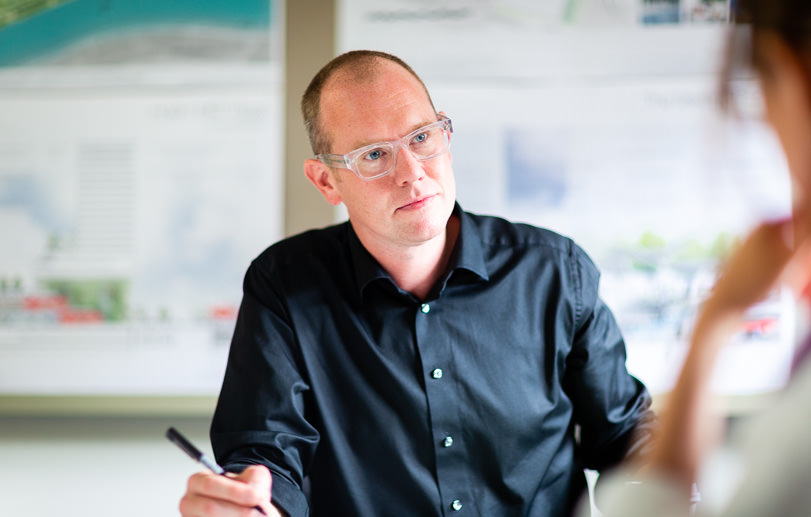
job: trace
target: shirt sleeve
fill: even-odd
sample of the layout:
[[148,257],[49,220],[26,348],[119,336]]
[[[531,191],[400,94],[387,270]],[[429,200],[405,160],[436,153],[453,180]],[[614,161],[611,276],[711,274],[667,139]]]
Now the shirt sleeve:
[[305,469],[313,455],[319,439],[318,431],[305,419],[305,408],[310,388],[300,372],[301,361],[295,345],[295,338],[286,317],[286,310],[267,275],[254,263],[246,273],[243,297],[231,345],[223,383],[211,427],[212,448],[218,461],[228,470],[240,470],[251,464],[263,464],[272,472],[272,501],[293,517],[308,515],[307,500],[302,489]]
[[572,346],[567,361],[563,383],[564,389],[572,400],[575,420],[580,427],[580,445],[585,468],[600,470],[613,466],[628,456],[644,454],[650,440],[650,434],[655,424],[655,415],[650,409],[651,397],[643,384],[627,372],[626,365],[626,350],[624,341],[614,316],[598,295],[599,271],[581,249],[572,243],[571,259],[569,265],[574,287],[575,322]]

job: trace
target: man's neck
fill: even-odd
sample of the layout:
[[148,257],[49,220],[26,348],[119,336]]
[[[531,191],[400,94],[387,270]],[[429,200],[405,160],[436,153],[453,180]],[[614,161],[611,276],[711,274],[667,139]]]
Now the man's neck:
[[411,293],[421,300],[425,299],[435,284],[446,271],[458,236],[460,224],[459,217],[454,214],[449,218],[444,235],[438,237],[422,244],[405,248],[388,248],[369,251],[373,256],[389,274],[397,285],[402,289]]

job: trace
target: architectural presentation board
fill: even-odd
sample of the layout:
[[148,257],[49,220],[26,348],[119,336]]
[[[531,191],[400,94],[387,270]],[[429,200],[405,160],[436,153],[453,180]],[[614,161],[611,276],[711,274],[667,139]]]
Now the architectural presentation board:
[[218,391],[241,292],[242,276],[250,260],[282,235],[282,99],[278,4],[262,0],[112,3],[87,0],[46,4],[0,29],[0,250],[0,393],[44,395],[214,395]]

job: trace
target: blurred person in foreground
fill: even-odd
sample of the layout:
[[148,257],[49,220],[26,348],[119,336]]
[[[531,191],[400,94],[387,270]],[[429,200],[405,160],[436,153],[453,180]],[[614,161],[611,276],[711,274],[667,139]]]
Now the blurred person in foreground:
[[644,447],[653,416],[646,388],[625,369],[625,345],[615,320],[598,295],[599,272],[580,247],[567,238],[539,228],[466,212],[456,202],[450,146],[452,120],[435,109],[425,86],[411,68],[395,56],[375,51],[353,51],[334,58],[313,78],[301,101],[314,157],[304,162],[304,173],[329,203],[345,205],[350,221],[290,237],[270,247],[250,264],[223,384],[211,429],[213,451],[225,469],[241,473],[230,478],[202,472],[191,477],[180,507],[184,516],[259,515],[249,506],[260,503],[270,515],[425,517],[446,515],[562,517],[569,514],[585,485],[584,468],[605,469]]
[[713,411],[710,380],[721,349],[741,327],[745,312],[772,291],[788,285],[796,294],[802,309],[808,310],[811,273],[811,3],[807,0],[738,0],[734,14],[735,24],[729,36],[726,77],[722,78],[722,98],[730,109],[730,83],[738,57],[756,73],[763,99],[766,120],[780,140],[792,179],[793,209],[789,220],[761,222],[727,261],[717,282],[700,309],[691,338],[690,347],[680,375],[661,417],[644,479],[626,483],[622,470],[606,475],[596,502],[606,517],[683,516],[690,514],[690,487],[698,478],[703,501],[694,510],[698,515],[770,517],[811,516],[811,438],[811,360],[806,353],[811,346],[811,335],[797,345],[792,372],[786,387],[775,404],[733,430],[732,438],[721,447],[720,417]]

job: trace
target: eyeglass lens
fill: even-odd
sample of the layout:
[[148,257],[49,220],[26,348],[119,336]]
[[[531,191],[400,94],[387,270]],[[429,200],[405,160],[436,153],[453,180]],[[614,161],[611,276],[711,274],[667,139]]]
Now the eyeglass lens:
[[445,132],[445,123],[422,128],[408,135],[398,142],[388,142],[382,143],[364,152],[355,158],[356,169],[362,176],[369,177],[380,175],[394,167],[396,156],[400,146],[407,140],[406,145],[410,152],[419,160],[426,160],[434,157],[442,153],[447,149],[448,139]]

